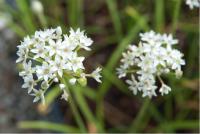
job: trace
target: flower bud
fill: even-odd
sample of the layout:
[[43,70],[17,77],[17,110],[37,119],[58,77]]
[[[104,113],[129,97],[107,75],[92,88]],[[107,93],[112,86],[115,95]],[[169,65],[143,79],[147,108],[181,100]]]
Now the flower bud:
[[81,69],[77,69],[76,71],[76,75],[81,76],[81,75],[83,72],[83,70]]
[[41,83],[42,90],[43,89],[48,89],[49,87],[49,86],[48,82],[44,81]]
[[32,0],[31,3],[31,7],[32,11],[36,14],[39,14],[43,12],[43,7],[42,3],[38,0]]
[[61,35],[62,34],[62,30],[60,26],[56,28],[56,33],[57,35]]
[[73,78],[69,80],[69,82],[72,86],[73,85],[76,83],[76,78]]
[[178,78],[182,77],[183,73],[181,70],[176,70],[175,72],[176,78]]
[[59,84],[60,89],[64,89],[66,86],[63,84]]
[[87,85],[87,79],[84,77],[80,78],[79,77],[78,81],[80,85],[85,86]]

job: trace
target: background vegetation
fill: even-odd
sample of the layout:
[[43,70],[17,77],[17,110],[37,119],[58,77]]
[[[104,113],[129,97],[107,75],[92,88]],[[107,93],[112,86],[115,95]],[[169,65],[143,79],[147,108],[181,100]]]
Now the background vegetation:
[[[63,100],[58,99],[60,96],[60,91],[56,85],[50,89],[46,96],[47,102],[46,107],[39,104],[32,104],[35,110],[44,117],[56,109],[61,109],[59,113],[49,120],[30,118],[26,120],[19,120],[13,125],[17,126],[19,132],[115,132],[199,132],[199,39],[199,30],[198,9],[190,10],[183,0],[41,0],[44,8],[44,12],[36,15],[31,9],[31,1],[27,0],[0,0],[0,18],[6,18],[6,22],[7,28],[11,29],[15,35],[16,39],[9,48],[9,53],[14,62],[15,58],[16,47],[24,36],[33,34],[36,30],[46,28],[61,26],[66,33],[70,27],[76,28],[80,27],[95,41],[91,52],[83,53],[87,58],[85,64],[88,72],[100,64],[103,69],[103,74],[102,84],[98,85],[95,81],[89,79],[88,87],[71,87],[71,98],[67,103]],[[183,68],[184,74],[181,79],[177,79],[170,75],[165,78],[167,82],[172,88],[172,92],[164,97],[160,96],[151,99],[143,98],[139,95],[135,97],[129,90],[123,80],[118,79],[115,73],[115,69],[119,62],[122,53],[128,44],[139,42],[139,33],[152,30],[163,33],[172,33],[175,38],[179,39],[179,43],[176,47],[185,54],[186,64]],[[17,81],[21,83],[21,79],[17,76]],[[19,88],[20,92],[27,92]]]

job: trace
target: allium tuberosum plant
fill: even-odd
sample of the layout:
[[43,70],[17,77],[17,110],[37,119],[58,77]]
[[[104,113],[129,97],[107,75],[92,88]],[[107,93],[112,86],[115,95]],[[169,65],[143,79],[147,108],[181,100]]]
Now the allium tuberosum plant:
[[159,92],[163,95],[168,94],[171,90],[171,88],[165,84],[161,77],[161,75],[171,73],[169,72],[174,72],[176,77],[178,78],[182,76],[182,74],[181,65],[185,65],[185,61],[182,59],[183,55],[181,52],[176,49],[172,47],[179,42],[175,38],[174,40],[171,34],[167,35],[168,34],[158,34],[153,31],[149,31],[151,32],[142,33],[140,34],[141,40],[138,46],[133,45],[129,45],[127,52],[123,53],[123,57],[121,60],[121,64],[119,68],[117,68],[117,73],[119,78],[126,77],[131,77],[125,81],[129,85],[129,89],[136,95],[138,91],[142,92],[142,96],[144,97],[148,96],[150,98],[153,96],[157,96],[156,90],[158,87],[156,84],[156,78],[160,81],[161,85],[160,89],[159,87]]
[[45,103],[45,99],[44,95],[47,90],[53,83],[57,83],[60,87],[63,92],[62,99],[63,97],[66,101],[68,97],[67,89],[66,91],[67,85],[62,82],[64,77],[68,79],[70,84],[74,85],[79,83],[84,86],[88,83],[86,77],[90,77],[94,78],[97,82],[101,82],[100,77],[102,76],[99,74],[102,69],[98,68],[90,74],[87,74],[84,72],[85,68],[83,64],[85,57],[79,55],[79,50],[83,49],[87,51],[91,50],[90,47],[92,45],[93,41],[84,34],[84,32],[79,29],[75,31],[71,28],[69,35],[63,34],[61,29],[62,28],[58,27],[54,29],[47,29],[43,31],[36,31],[34,35],[25,37],[21,44],[17,46],[18,50],[17,54],[19,57],[16,62],[22,64],[22,71],[18,74],[24,79],[24,83],[21,88],[27,88],[29,94],[35,97],[33,101],[34,103],[41,99],[43,103]]

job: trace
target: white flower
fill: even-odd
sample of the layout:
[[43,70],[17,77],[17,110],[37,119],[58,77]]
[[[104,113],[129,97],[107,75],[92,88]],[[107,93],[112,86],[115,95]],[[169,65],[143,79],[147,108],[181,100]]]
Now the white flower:
[[49,79],[53,77],[53,69],[51,65],[46,63],[45,61],[42,65],[43,66],[37,66],[36,69],[37,76],[40,80],[41,78],[44,79],[46,81],[50,80]]
[[69,94],[67,93],[66,88],[67,88],[65,84],[59,84],[60,89],[63,91],[63,95],[62,93],[61,99],[65,99],[63,100],[68,101]]
[[39,90],[33,89],[34,93],[30,94],[31,95],[36,97],[33,99],[33,101],[34,103],[40,100],[41,98],[42,104],[46,104],[45,103],[44,91],[43,90]]
[[127,68],[130,66],[134,65],[134,58],[135,58],[133,54],[132,56],[133,53],[129,51],[126,53],[122,53],[123,58],[121,60],[122,63],[124,63],[124,67]]
[[91,75],[97,82],[101,83],[101,79],[100,81],[101,76],[100,73],[102,69],[98,67],[98,68],[91,73]]
[[199,8],[200,6],[200,1],[198,0],[186,0],[186,4],[191,8],[189,9],[193,9],[194,7]]
[[58,73],[58,74],[61,78],[63,74],[63,70],[67,69],[68,70],[72,69],[70,68],[72,67],[68,64],[67,64],[65,60],[60,57],[61,56],[56,55],[54,60],[49,61],[50,65],[52,66],[52,70]]
[[32,61],[29,61],[28,64],[24,63],[23,66],[24,70],[19,73],[20,76],[33,75],[31,74],[35,71],[34,70],[32,67]]
[[162,37],[163,43],[170,45],[174,45],[178,43],[178,40],[177,39],[173,39],[172,34],[166,35],[168,34],[164,34]]
[[144,56],[142,56],[140,57],[141,61],[142,62],[138,63],[138,65],[142,70],[147,71],[152,71],[154,67],[154,63],[153,65],[154,60],[152,56],[148,55]]
[[73,29],[70,29],[70,33],[69,38],[74,39],[72,40],[76,41],[80,48],[82,48],[89,51],[90,50],[92,50],[88,47],[92,45],[93,41],[85,35],[84,36],[84,32],[82,31],[79,30],[81,29],[77,29],[75,32]]
[[56,54],[59,49],[60,46],[61,48],[61,44],[62,40],[60,39],[55,42],[54,40],[50,39],[49,42],[49,46],[46,46],[47,51],[49,52],[49,56],[54,56],[52,55]]
[[19,57],[16,61],[16,63],[23,62],[28,58],[28,54],[29,50],[28,49],[25,45],[20,45],[22,46],[18,46],[18,50],[17,54]]
[[[131,80],[126,80],[126,83],[128,83],[129,87],[133,92],[136,95],[138,90],[139,91],[143,93],[142,96],[144,97],[148,96],[150,98],[154,96],[157,96],[156,91],[157,88],[156,83],[156,77],[158,77],[161,83],[163,83],[162,79],[159,77],[163,74],[167,74],[171,72],[175,72],[176,77],[181,77],[182,75],[181,66],[186,64],[184,59],[182,59],[183,55],[180,51],[177,50],[172,48],[172,46],[178,43],[178,40],[173,38],[171,34],[162,34],[156,33],[153,31],[149,31],[151,32],[142,33],[140,34],[141,40],[138,46],[130,45],[126,53],[122,53],[123,58],[121,59],[121,63],[122,63],[118,69],[117,67],[117,73],[119,78],[120,78],[131,75]],[[161,95],[169,93],[165,92]]]
[[182,68],[181,67],[181,65],[185,65],[185,61],[182,59],[183,55],[182,53],[177,50],[172,50],[171,52],[171,56],[173,60],[172,67],[171,68],[175,70],[176,69]]
[[65,99],[63,100],[68,101],[69,94],[64,90],[63,91],[63,95],[62,93],[61,99]]
[[165,84],[162,84],[161,89],[160,87],[159,91],[163,97],[164,94],[168,94],[171,90],[171,88]]
[[46,48],[45,47],[45,42],[40,42],[36,44],[35,43],[35,48],[31,49],[31,52],[35,54],[34,58],[33,56],[34,59],[41,58],[45,58],[46,57],[46,53],[48,52]]
[[116,69],[118,76],[118,78],[126,77],[127,69],[127,68],[122,65],[120,67]]
[[135,79],[134,75],[131,75],[131,80],[126,80],[126,83],[129,84],[129,89],[134,92],[133,93],[135,96],[137,93],[138,83]]
[[59,37],[56,37],[56,33],[55,35],[56,29],[47,29],[43,31],[36,31],[34,37],[37,41],[44,42],[45,41],[49,41],[49,39],[55,39]]
[[[66,78],[71,78],[68,83],[74,84],[78,83],[86,86],[87,81],[86,77],[92,77],[100,83],[100,76],[99,72],[102,71],[98,68],[91,74],[85,74],[84,71],[85,69],[83,63],[85,57],[79,55],[79,50],[82,48],[88,50],[90,50],[89,46],[92,44],[92,40],[85,35],[84,32],[79,29],[75,31],[72,28],[69,35],[62,33],[61,27],[58,27],[54,29],[48,29],[36,31],[34,35],[29,37],[29,36],[25,37],[24,39],[18,47],[17,55],[20,57],[15,61],[22,64],[22,70],[19,74],[24,80],[23,88],[27,88],[29,93],[35,97],[34,102],[35,102],[41,99],[43,103],[45,102],[44,98],[44,94],[47,90],[53,83],[58,84],[64,79],[63,76],[64,74]],[[63,91],[63,96],[67,101],[67,93]],[[67,86],[62,84],[59,87],[63,90]],[[35,88],[39,88],[38,90]]]
[[23,83],[22,88],[27,88],[28,89],[28,93],[30,93],[33,89],[36,84],[36,82],[34,80],[32,75],[28,75],[24,77],[23,76],[24,81],[24,85]]
[[86,58],[82,57],[78,57],[77,54],[78,53],[73,53],[70,58],[70,62],[69,65],[70,63],[73,70],[74,71],[76,72],[78,68],[79,69],[84,69],[83,62],[83,60]]
[[64,36],[64,40],[60,46],[59,49],[58,54],[60,54],[60,56],[61,56],[65,59],[69,59],[72,55],[74,52],[73,50],[77,47],[77,44],[73,44],[75,43],[69,38],[67,37],[69,36]]
[[143,90],[142,98],[143,97],[149,96],[147,97],[151,98],[154,96],[157,96],[155,91],[157,88],[157,86],[152,85],[148,87],[147,86],[145,90]]
[[151,43],[152,42],[157,42],[157,43],[162,41],[161,35],[160,34],[156,34],[155,32],[151,30],[150,32],[142,33],[140,33],[141,40],[144,41]]

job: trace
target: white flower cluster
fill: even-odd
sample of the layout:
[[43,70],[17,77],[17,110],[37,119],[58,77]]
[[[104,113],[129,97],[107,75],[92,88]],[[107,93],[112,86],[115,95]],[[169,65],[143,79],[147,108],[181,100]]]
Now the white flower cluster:
[[200,0],[186,0],[186,4],[190,7],[190,9],[196,8],[194,7],[199,8],[200,6]]
[[[58,27],[54,29],[47,29],[43,31],[36,31],[34,35],[30,37],[28,36],[24,38],[24,39],[18,47],[17,55],[20,57],[16,61],[17,63],[22,62],[23,70],[18,74],[23,77],[24,81],[23,88],[27,88],[30,95],[35,96],[33,103],[41,99],[44,103],[44,94],[49,87],[50,87],[52,83],[59,83],[61,88],[61,89],[65,89],[63,85],[60,80],[65,76],[69,79],[69,83],[73,84],[77,83],[84,85],[88,82],[87,81],[86,77],[93,77],[96,81],[101,82],[100,77],[102,76],[99,74],[102,69],[98,68],[90,74],[84,74],[84,67],[83,62],[85,58],[78,55],[78,51],[81,49],[90,50],[90,46],[92,45],[93,41],[84,34],[84,32],[79,29],[75,31],[71,28],[69,35],[62,33],[62,28]],[[63,91],[63,96],[67,97],[66,92],[67,91]]]
[[138,46],[132,45],[129,46],[127,52],[122,54],[124,56],[121,60],[122,65],[118,68],[117,69],[117,73],[119,78],[125,77],[129,74],[131,78],[130,80],[126,80],[126,83],[129,84],[129,89],[133,91],[134,94],[137,94],[138,91],[141,91],[143,93],[143,97],[147,96],[150,98],[153,96],[157,96],[156,91],[157,88],[156,83],[156,77],[159,79],[162,85],[159,91],[161,95],[168,94],[169,91],[171,91],[171,88],[165,84],[162,80],[160,76],[163,74],[166,74],[170,72],[175,72],[175,73],[177,77],[181,77],[182,73],[181,69],[181,65],[185,65],[185,61],[182,59],[183,55],[180,51],[176,50],[171,47],[179,42],[175,38],[174,40],[171,34],[167,35],[168,34],[163,34],[163,35],[155,33],[154,31],[149,31],[151,32],[142,33],[140,34],[141,40],[141,41]]

